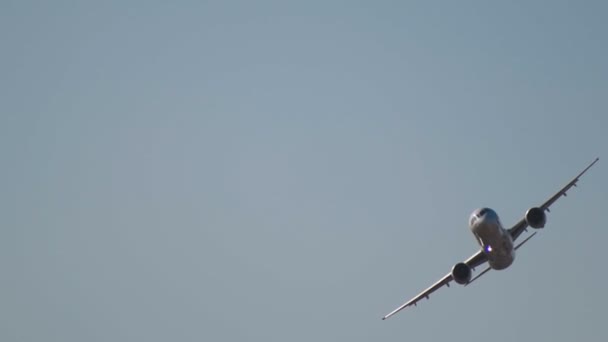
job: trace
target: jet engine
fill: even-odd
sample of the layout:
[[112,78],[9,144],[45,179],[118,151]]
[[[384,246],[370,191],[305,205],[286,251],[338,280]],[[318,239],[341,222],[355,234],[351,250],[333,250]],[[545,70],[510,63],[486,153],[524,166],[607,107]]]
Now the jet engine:
[[542,228],[545,226],[546,222],[546,215],[543,209],[537,207],[533,207],[527,211],[525,215],[525,219],[528,225],[533,228],[537,229]]
[[472,272],[470,267],[464,263],[460,262],[462,263],[457,263],[452,269],[451,273],[453,278],[455,282],[462,285],[466,284],[470,281],[472,276]]

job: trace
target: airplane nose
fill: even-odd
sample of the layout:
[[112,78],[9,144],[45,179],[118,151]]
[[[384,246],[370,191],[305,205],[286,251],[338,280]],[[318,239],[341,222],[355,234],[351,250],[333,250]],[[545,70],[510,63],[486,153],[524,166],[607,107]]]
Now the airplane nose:
[[491,211],[487,211],[481,218],[483,221],[484,222],[489,223],[493,223],[497,222],[498,218],[497,214],[495,212]]
[[486,214],[480,219],[480,223],[485,226],[490,226],[496,223],[496,217],[495,217],[490,214]]

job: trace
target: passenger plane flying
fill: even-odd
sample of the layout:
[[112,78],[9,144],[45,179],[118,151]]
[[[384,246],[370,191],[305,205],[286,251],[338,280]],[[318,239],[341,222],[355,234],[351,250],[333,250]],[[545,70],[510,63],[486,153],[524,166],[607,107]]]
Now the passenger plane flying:
[[[578,182],[579,178],[599,160],[598,157],[564,187],[540,206],[529,209],[521,220],[508,230],[503,227],[495,211],[485,208],[475,210],[470,217],[469,226],[480,246],[480,250],[463,262],[456,263],[450,272],[431,286],[382,318],[384,320],[392,316],[406,307],[416,305],[423,298],[429,298],[430,294],[445,285],[449,287],[449,283],[453,280],[457,283],[466,286],[490,270],[501,270],[507,268],[513,263],[515,256],[515,251],[536,234],[536,231],[514,247],[514,242],[529,226],[535,229],[543,228],[546,223],[546,212],[550,212],[549,207],[562,196],[566,196],[566,192]],[[488,261],[488,267],[472,279],[472,270]]]

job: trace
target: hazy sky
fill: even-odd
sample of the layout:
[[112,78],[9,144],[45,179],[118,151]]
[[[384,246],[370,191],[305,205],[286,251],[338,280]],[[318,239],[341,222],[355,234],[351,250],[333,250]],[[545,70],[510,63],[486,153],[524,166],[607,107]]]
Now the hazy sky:
[[[457,1],[222,1],[99,1],[1,1],[0,6],[0,209],[0,341],[449,341],[482,340],[604,341],[608,340],[605,249],[608,236],[604,215],[608,201],[608,5],[602,1]],[[379,318],[447,273],[453,265],[476,252],[475,241],[467,227],[469,213],[481,205],[494,208],[509,227],[530,207],[543,202],[597,156],[602,159],[567,197],[555,204],[545,229],[521,250],[511,269],[489,273],[470,287],[451,286],[385,322]]]

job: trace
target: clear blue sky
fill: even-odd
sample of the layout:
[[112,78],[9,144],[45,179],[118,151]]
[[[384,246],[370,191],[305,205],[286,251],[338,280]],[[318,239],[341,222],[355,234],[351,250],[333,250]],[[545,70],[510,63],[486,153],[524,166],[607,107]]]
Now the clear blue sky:
[[[254,1],[128,2],[3,1],[0,5],[0,156],[2,162],[0,184],[0,341],[434,341],[488,340],[607,341],[605,252],[608,235],[604,215],[608,201],[608,5],[601,1],[438,2],[424,1]],[[383,322],[379,318],[448,272],[453,264],[471,255],[477,248],[467,226],[469,213],[480,205],[495,208],[507,226],[519,220],[528,207],[541,203],[597,156],[602,158],[573,191],[554,206],[546,228],[521,251],[511,269],[490,273],[470,287],[446,287],[418,306]]]

